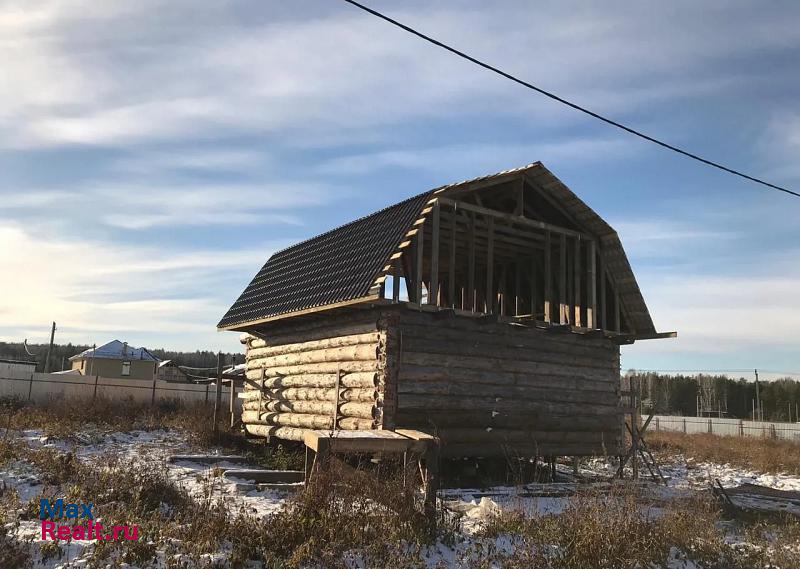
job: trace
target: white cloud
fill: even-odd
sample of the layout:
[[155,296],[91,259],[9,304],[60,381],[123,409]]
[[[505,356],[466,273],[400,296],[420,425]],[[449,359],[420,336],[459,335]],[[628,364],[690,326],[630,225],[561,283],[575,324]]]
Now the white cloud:
[[129,342],[152,346],[165,345],[177,348],[193,349],[225,344],[228,349],[236,349],[234,340],[228,337],[211,335],[218,320],[240,292],[246,278],[252,275],[271,253],[285,244],[267,242],[251,248],[227,251],[198,250],[188,251],[80,240],[57,239],[45,240],[15,224],[0,226],[0,263],[7,278],[0,279],[0,307],[3,340],[19,341],[37,329],[38,336],[31,339],[42,340],[49,322],[54,319],[60,327],[59,341],[90,343],[106,341],[108,335],[125,334]]
[[[332,12],[320,3],[296,7],[293,21],[270,18],[272,8],[260,3],[242,7],[253,14],[254,23],[238,20],[219,6],[152,2],[115,2],[113,7],[51,2],[27,15],[19,3],[0,11],[5,82],[0,84],[0,142],[7,146],[84,144],[121,145],[127,142],[183,137],[213,137],[221,127],[251,133],[282,133],[286,142],[323,140],[338,135],[343,140],[374,136],[377,127],[433,118],[494,115],[520,117],[527,123],[564,125],[584,118],[345,6]],[[798,45],[800,32],[786,23],[793,18],[743,5],[724,8],[701,6],[555,5],[533,12],[524,2],[504,5],[441,8],[422,5],[391,13],[474,54],[601,111],[623,114],[655,102],[717,92],[748,79],[729,75],[729,66],[712,64],[747,52]],[[713,35],[706,28],[709,17],[716,21]],[[189,22],[182,8],[194,14]]]

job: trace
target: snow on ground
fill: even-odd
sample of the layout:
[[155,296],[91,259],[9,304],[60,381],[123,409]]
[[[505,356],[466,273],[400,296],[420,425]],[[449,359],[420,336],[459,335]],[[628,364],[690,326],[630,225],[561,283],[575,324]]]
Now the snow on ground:
[[[123,461],[154,465],[165,470],[168,476],[198,499],[223,499],[232,511],[263,518],[279,510],[288,496],[287,492],[259,489],[254,485],[221,477],[221,470],[245,468],[249,466],[222,460],[214,463],[185,460],[170,463],[168,456],[198,453],[182,432],[166,430],[119,432],[104,432],[90,427],[66,440],[47,437],[37,430],[26,430],[13,434],[33,448],[52,448],[62,452],[73,452],[80,460],[90,463],[114,454]],[[450,510],[462,515],[463,541],[452,546],[438,544],[426,550],[424,556],[428,567],[453,566],[475,542],[477,532],[488,519],[500,511],[521,511],[527,514],[558,514],[566,508],[577,484],[501,486],[484,489],[446,489],[441,492],[442,503]],[[660,468],[668,480],[667,487],[649,484],[654,497],[666,499],[689,496],[694,492],[708,489],[716,479],[727,489],[748,483],[786,491],[800,491],[800,476],[762,474],[726,465],[694,462],[677,457]],[[0,482],[16,490],[23,502],[33,499],[39,494],[42,484],[34,467],[22,461],[13,461],[0,469]],[[61,543],[65,555],[61,559],[38,560],[45,569],[79,566],[86,563],[92,546],[90,541],[73,541],[69,544]],[[583,462],[580,471],[582,478],[607,479],[615,473],[616,467],[611,461],[595,459]],[[766,497],[734,496],[734,502],[754,508],[774,510],[783,507]],[[34,520],[21,523],[17,533],[19,539],[29,539],[36,545],[40,544],[40,523]],[[511,551],[514,545],[510,537],[491,540],[490,547],[498,552]],[[795,513],[800,514],[800,502]]]

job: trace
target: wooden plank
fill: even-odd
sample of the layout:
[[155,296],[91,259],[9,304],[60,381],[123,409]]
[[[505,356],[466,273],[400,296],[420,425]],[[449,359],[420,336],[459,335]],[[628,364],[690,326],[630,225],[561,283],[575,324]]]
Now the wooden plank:
[[574,267],[573,271],[574,293],[574,311],[573,324],[578,327],[582,327],[581,284],[581,243],[580,239],[575,239],[574,244]]
[[420,304],[422,299],[423,267],[424,231],[422,230],[417,232],[415,249],[416,258],[415,273],[414,277],[415,285],[415,296],[414,301]]
[[543,230],[548,230],[566,236],[591,238],[590,236],[562,227],[512,214],[501,212],[465,202],[444,198],[439,198],[439,202],[444,205],[448,205],[452,206],[486,216],[490,219],[495,219],[502,220],[509,223],[523,225],[530,227],[534,227]]
[[596,242],[593,240],[587,244],[587,288],[587,327],[594,329],[597,328],[597,295],[596,262]]
[[486,306],[485,313],[492,313],[494,305],[493,281],[494,265],[494,223],[493,218],[490,218],[487,230],[487,238],[488,242],[487,251],[487,262],[486,285]]
[[561,234],[560,239],[559,256],[560,254],[559,271],[559,322],[562,326],[567,323],[567,306],[566,302],[567,296],[566,288],[567,272],[567,257],[566,253],[567,247],[565,234]]
[[605,267],[605,257],[602,249],[600,249],[599,256],[600,291],[600,298],[598,307],[600,314],[600,329],[607,330],[606,281],[607,279]]
[[399,302],[400,292],[400,282],[401,264],[399,258],[394,261],[394,268],[392,288],[392,301],[395,303]]
[[455,211],[452,211],[450,218],[450,248],[448,274],[448,306],[456,308],[455,293],[456,289],[455,284],[456,249],[457,241],[457,215]]
[[468,301],[466,309],[474,312],[476,308],[475,279],[475,268],[476,263],[475,254],[475,241],[476,237],[475,232],[475,214],[470,215],[469,236],[468,269],[468,283],[467,287]]
[[431,259],[430,268],[430,289],[428,292],[428,297],[427,304],[438,306],[439,290],[439,264],[440,242],[440,206],[438,200],[434,205],[431,213],[432,225]]
[[552,259],[551,261],[552,252],[551,233],[548,231],[545,236],[544,271],[544,319],[545,323],[550,324],[551,320],[552,282]]

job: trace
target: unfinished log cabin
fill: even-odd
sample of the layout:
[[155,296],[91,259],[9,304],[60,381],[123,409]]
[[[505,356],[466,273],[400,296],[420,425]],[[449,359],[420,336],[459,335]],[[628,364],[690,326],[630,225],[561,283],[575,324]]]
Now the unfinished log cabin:
[[250,435],[302,441],[306,429],[373,430],[415,429],[439,437],[443,457],[578,456],[620,453],[624,427],[620,388],[620,344],[673,335],[657,333],[616,232],[539,162],[524,167],[431,190],[272,255],[218,324],[218,329],[243,332],[247,364],[242,420]]

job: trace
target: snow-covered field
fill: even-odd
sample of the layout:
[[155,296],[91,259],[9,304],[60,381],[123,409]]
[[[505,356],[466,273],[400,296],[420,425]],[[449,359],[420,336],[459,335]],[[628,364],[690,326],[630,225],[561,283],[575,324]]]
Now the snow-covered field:
[[[244,467],[241,463],[221,462],[168,461],[169,456],[199,453],[182,432],[163,430],[106,433],[88,428],[67,440],[47,438],[40,431],[30,430],[10,434],[34,448],[52,448],[62,452],[72,451],[82,462],[90,464],[115,454],[120,461],[154,466],[161,469],[175,482],[197,499],[224,500],[230,511],[263,518],[280,510],[290,494],[277,490],[259,490],[254,485],[233,482],[219,475],[221,470]],[[453,566],[463,554],[471,539],[494,514],[502,511],[519,510],[529,514],[559,514],[566,508],[573,493],[587,484],[576,481],[569,483],[476,489],[442,490],[440,496],[446,508],[463,516],[461,525],[464,539],[460,544],[446,546],[440,543],[424,552],[424,559],[429,567]],[[771,475],[743,470],[727,465],[691,462],[678,457],[674,461],[660,466],[668,481],[665,487],[651,482],[643,485],[656,499],[665,500],[683,498],[707,489],[717,480],[727,489],[748,483],[784,491],[800,491],[800,475]],[[15,489],[23,503],[36,498],[42,489],[42,482],[35,467],[23,461],[12,461],[0,468],[1,485]],[[62,545],[62,558],[43,560],[37,557],[35,566],[49,569],[85,566],[91,553],[92,541],[74,541]],[[733,502],[763,510],[783,509],[800,516],[800,500],[795,504],[778,503],[771,499],[735,496]],[[607,478],[615,471],[615,466],[599,458],[581,465],[579,480]],[[20,540],[30,539],[36,552],[41,542],[39,521],[21,521],[15,532]],[[513,539],[497,539],[493,546],[500,552],[513,548]],[[592,487],[601,491],[609,482],[596,482]],[[570,470],[565,468],[561,471],[568,478]]]

